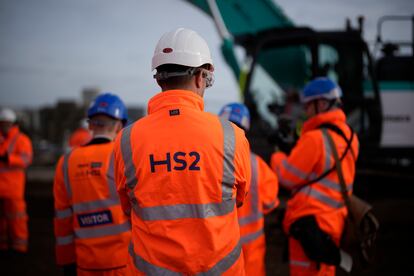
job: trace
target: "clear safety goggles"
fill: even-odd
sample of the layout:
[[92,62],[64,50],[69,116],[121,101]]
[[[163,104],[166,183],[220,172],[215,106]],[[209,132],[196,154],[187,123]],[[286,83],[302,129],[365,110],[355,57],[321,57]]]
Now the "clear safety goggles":
[[206,79],[206,88],[209,88],[213,86],[214,82],[214,76],[213,72],[203,68],[190,68],[186,70],[179,72],[158,72],[153,76],[156,80],[160,81],[161,80],[165,80],[172,77],[183,76],[193,76],[199,72],[201,72],[203,78]]
[[206,79],[206,88],[209,88],[213,86],[214,82],[214,76],[213,72],[210,71],[205,69],[201,69],[202,75],[202,77]]

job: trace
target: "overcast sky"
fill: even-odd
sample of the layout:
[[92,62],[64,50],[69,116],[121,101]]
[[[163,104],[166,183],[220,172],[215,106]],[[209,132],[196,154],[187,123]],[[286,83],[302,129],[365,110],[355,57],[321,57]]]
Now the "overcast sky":
[[[222,58],[219,50],[220,39],[210,18],[193,6],[182,0],[15,0],[0,0],[0,105],[7,105],[13,107],[37,107],[56,103],[58,99],[79,99],[81,90],[85,87],[97,87],[104,91],[111,91],[117,93],[130,105],[134,104],[145,105],[149,99],[160,91],[152,78],[150,67],[153,50],[160,36],[165,32],[178,27],[189,27],[200,33],[208,41],[215,63],[215,85],[205,93],[206,111],[217,112],[224,103],[238,100],[238,90],[232,74]],[[284,12],[296,25],[305,25],[320,29],[343,28],[346,17],[350,17],[356,25],[356,15],[365,15],[366,27],[365,35],[368,41],[373,41],[376,34],[376,22],[381,15],[414,15],[414,0],[276,0]],[[411,38],[411,25],[389,24],[383,29],[390,36],[401,39]]]

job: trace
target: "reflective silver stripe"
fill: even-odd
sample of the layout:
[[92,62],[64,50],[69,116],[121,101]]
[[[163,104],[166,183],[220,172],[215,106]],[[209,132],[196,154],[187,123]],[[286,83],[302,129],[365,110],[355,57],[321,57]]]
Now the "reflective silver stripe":
[[288,163],[287,159],[284,159],[281,164],[288,172],[303,180],[306,180],[308,178],[308,174],[307,174],[294,166]]
[[325,162],[324,170],[326,171],[330,169],[331,169],[331,149],[329,145],[329,143],[326,136],[327,134],[327,129],[324,129],[323,127],[322,132],[323,136],[323,140],[325,152]]
[[333,208],[340,208],[344,206],[343,201],[339,202],[334,199],[333,199],[317,190],[312,188],[311,186],[306,186],[299,191],[298,194],[304,194],[314,198],[327,205]]
[[7,149],[7,153],[10,154],[14,151],[15,145],[19,136],[20,136],[20,133],[17,133],[12,139]]
[[122,224],[118,224],[102,226],[98,226],[86,228],[81,228],[75,229],[75,234],[76,238],[94,238],[107,236],[112,235],[117,235],[126,232],[130,231],[131,227],[129,221],[127,221]]
[[6,216],[7,219],[18,219],[23,218],[27,216],[27,213],[24,211],[20,211],[22,212],[11,213],[7,213]]
[[276,166],[276,174],[277,174],[280,185],[287,189],[293,189],[293,188],[295,184],[292,182],[282,177],[282,175],[280,171],[280,167],[278,166]]
[[234,173],[235,169],[234,165],[235,143],[235,135],[234,130],[230,122],[224,118],[220,118],[220,122],[223,130],[224,140],[224,154],[223,167],[222,190],[222,200],[224,201],[229,199],[232,197],[235,178]]
[[114,174],[114,155],[113,151],[110,157],[110,158],[106,175],[108,188],[110,196],[110,198],[114,200],[118,203],[119,203],[119,198],[117,194],[115,181]]
[[132,159],[131,136],[130,138],[133,124],[128,127],[124,128],[121,135],[121,146],[120,144],[122,157],[124,164],[124,174],[126,178],[126,185],[130,190],[128,194],[132,205],[134,209],[138,208],[138,204],[135,195],[134,190],[138,182],[136,175],[136,169]]
[[74,235],[67,235],[69,236],[57,237],[56,238],[56,245],[66,245],[70,244],[74,242]]
[[242,246],[239,240],[239,243],[234,247],[232,251],[209,270],[206,272],[198,273],[197,275],[207,276],[220,275],[221,275],[226,271],[239,259],[241,252]]
[[71,152],[65,154],[63,160],[63,174],[64,182],[68,197],[68,199],[71,199],[72,197],[72,192],[69,177],[69,163],[68,163]]
[[112,198],[108,199],[92,201],[78,203],[74,203],[73,205],[73,209],[76,213],[92,211],[93,210],[107,208],[118,205],[119,201],[116,199],[110,199]]
[[5,172],[20,171],[24,171],[24,169],[23,168],[13,167],[3,167],[1,168],[0,169],[0,173]]
[[22,245],[26,245],[28,244],[28,240],[26,239],[17,239],[19,238],[15,239],[12,241],[12,245],[18,245],[16,246]]
[[26,153],[21,153],[20,156],[21,160],[22,159],[24,164],[27,165],[30,163],[30,155]]
[[160,206],[149,207],[141,208],[136,205],[138,204],[133,204],[134,212],[143,220],[151,221],[154,220],[170,220],[186,218],[205,218],[225,215],[232,212],[235,206],[235,199],[231,199],[223,202],[217,203],[195,204],[180,204]]
[[290,260],[290,265],[294,266],[309,267],[310,267],[311,263],[306,261],[292,260]]
[[[340,184],[330,180],[326,178],[324,178],[317,182],[315,182],[326,187],[332,189],[336,191],[341,192]],[[349,183],[351,184],[347,184],[347,187],[348,191],[349,191],[353,189],[353,183]]]
[[150,263],[145,260],[135,253],[133,243],[132,245],[132,241],[129,246],[129,253],[132,259],[135,266],[139,271],[143,272],[148,275],[152,275],[173,276],[180,276],[181,274],[177,272],[172,271],[168,269],[157,266]]
[[74,215],[73,214],[73,213],[71,208],[66,208],[68,209],[60,210],[55,210],[55,216],[57,219],[61,219],[68,218]]
[[258,178],[257,162],[256,155],[252,153],[250,154],[251,164],[251,184],[250,188],[251,200],[251,208],[249,216],[241,217],[238,219],[240,227],[250,223],[255,222],[261,219],[263,216],[262,212],[259,211]]
[[125,169],[126,183],[129,189],[133,190],[137,184],[138,182],[137,178],[136,177],[136,169],[132,159],[132,154],[133,156],[131,145],[131,133],[133,125],[133,124],[123,129],[121,139],[121,151]]
[[265,234],[264,233],[263,227],[257,231],[246,235],[242,235],[240,239],[240,242],[243,244],[245,244],[254,240],[255,240]]
[[[135,252],[134,247],[131,242],[129,248],[129,253],[132,258],[135,265],[138,270],[148,275],[156,275],[175,276],[182,275],[181,273],[177,272],[152,264],[145,260],[137,254]],[[201,272],[194,275],[205,276],[221,275],[226,271],[239,259],[241,252],[241,243],[238,243],[231,252],[218,262],[209,270],[205,272]]]

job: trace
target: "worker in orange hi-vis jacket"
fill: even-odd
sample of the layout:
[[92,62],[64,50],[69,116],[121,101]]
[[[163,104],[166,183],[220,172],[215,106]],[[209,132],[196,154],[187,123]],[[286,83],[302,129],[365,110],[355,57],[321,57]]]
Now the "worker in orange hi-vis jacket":
[[148,115],[123,130],[116,140],[114,150],[116,168],[115,172],[117,187],[124,211],[131,214],[132,228],[132,242],[129,249],[130,268],[135,275],[245,275],[236,207],[243,204],[250,180],[250,168],[249,145],[243,131],[232,123],[217,116],[203,111],[203,96],[205,88],[213,84],[213,64],[207,44],[197,33],[191,30],[180,28],[162,36],[157,45],[152,62],[152,68],[157,70],[155,77],[163,92],[153,97],[148,103]]
[[[278,191],[278,180],[275,174],[262,158],[252,152],[250,153],[251,165],[251,184],[249,193],[242,207],[238,208],[238,217],[240,228],[242,245],[244,257],[246,275],[253,275],[257,276],[266,275],[265,260],[266,245],[264,231],[264,214],[268,213],[278,206],[279,201],[277,197]],[[245,131],[248,131],[250,127],[250,114],[248,109],[244,104],[238,103],[232,103],[224,106],[220,111],[219,116],[234,123]]]
[[61,157],[57,165],[54,183],[55,215],[54,223],[55,227],[57,264],[63,266],[65,275],[95,275],[104,276],[129,275],[126,267],[127,263],[128,245],[130,238],[130,224],[129,219],[122,210],[116,188],[114,177],[113,140],[125,124],[127,120],[127,112],[125,106],[119,97],[110,93],[106,93],[99,96],[92,102],[88,112],[89,126],[93,133],[93,138],[88,144],[78,147]]
[[86,144],[93,138],[92,135],[91,131],[88,129],[88,125],[86,119],[84,119],[80,122],[80,126],[70,135],[68,143],[69,148],[72,149],[76,147],[82,146]]
[[340,106],[342,93],[338,85],[331,80],[323,77],[312,81],[303,89],[302,98],[306,114],[308,118],[305,122],[299,139],[289,155],[279,152],[272,154],[271,166],[277,173],[281,186],[292,191],[292,196],[288,201],[283,226],[285,232],[289,234],[289,241],[290,275],[335,275],[336,266],[340,266],[349,272],[353,263],[349,255],[339,249],[339,245],[344,226],[347,210],[341,192],[341,188],[331,147],[328,141],[328,135],[331,135],[337,149],[348,193],[352,193],[355,170],[355,165],[359,146],[357,137],[346,122],[346,117]]
[[26,211],[26,205],[24,197],[25,183],[25,169],[32,163],[32,145],[30,140],[26,135],[19,131],[19,127],[16,124],[16,115],[14,111],[7,108],[0,109],[0,250],[6,250],[11,249],[21,253],[26,253],[28,249],[28,229],[27,225],[28,217]]

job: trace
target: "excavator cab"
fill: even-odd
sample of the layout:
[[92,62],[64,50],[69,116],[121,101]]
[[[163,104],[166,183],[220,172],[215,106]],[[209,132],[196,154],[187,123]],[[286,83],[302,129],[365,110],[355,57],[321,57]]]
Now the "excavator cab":
[[[244,88],[244,98],[246,105],[253,111],[252,126],[257,126],[248,134],[253,137],[252,149],[260,154],[267,157],[272,149],[265,144],[264,137],[272,130],[279,133],[284,126],[283,119],[289,118],[292,128],[297,136],[300,132],[300,122],[303,118],[299,97],[300,92],[308,81],[319,76],[326,76],[338,82],[343,91],[343,99],[344,109],[351,125],[358,134],[361,141],[365,148],[378,148],[380,142],[382,130],[382,115],[380,97],[377,83],[374,74],[374,65],[367,45],[362,38],[360,30],[348,28],[344,31],[330,31],[318,32],[308,28],[292,27],[288,28],[276,28],[259,32],[253,35],[235,36],[235,43],[246,49],[246,55],[250,59],[248,71]],[[364,90],[364,85],[373,88],[369,91]],[[276,143],[281,141],[277,138]]]

